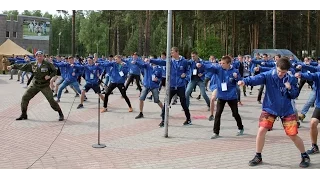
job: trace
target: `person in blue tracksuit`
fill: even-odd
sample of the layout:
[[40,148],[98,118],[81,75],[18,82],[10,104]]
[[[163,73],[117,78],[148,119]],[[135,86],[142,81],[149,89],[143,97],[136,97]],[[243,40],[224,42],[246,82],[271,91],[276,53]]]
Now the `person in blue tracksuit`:
[[[192,92],[193,89],[197,86],[199,86],[201,93],[207,104],[208,110],[209,112],[210,108],[210,102],[209,98],[206,93],[204,79],[205,79],[205,75],[207,71],[205,70],[204,66],[202,66],[205,62],[201,59],[198,57],[198,53],[196,51],[192,51],[191,54],[192,59],[188,61],[189,66],[190,70],[188,75],[187,75],[190,80],[188,83],[186,90],[186,99],[187,107],[189,107],[190,103],[190,96]],[[205,61],[208,63],[211,63],[207,61]]]
[[[301,92],[301,90],[306,82],[307,84],[308,82],[308,84],[311,88],[313,85],[313,81],[309,81],[305,79],[301,79],[299,85],[299,92]],[[313,66],[315,65],[311,65],[311,60],[309,58],[305,57],[304,60],[304,62],[298,62],[295,64],[300,65],[304,65],[302,64],[306,65]],[[301,68],[302,73],[311,72],[303,68],[302,70]]]
[[[161,81],[159,87],[159,91],[161,91],[161,88],[164,87],[165,87],[166,81],[166,67],[164,66],[160,67],[162,68],[162,76]],[[162,52],[160,58],[160,60],[166,61],[166,52]],[[152,98],[152,95],[149,97],[146,98],[149,99],[151,102]],[[151,57],[150,59],[152,59]]]
[[294,108],[291,104],[292,100],[298,97],[299,93],[297,84],[298,80],[292,74],[288,72],[291,66],[291,65],[287,57],[281,57],[277,62],[277,67],[269,71],[262,73],[253,77],[244,78],[243,81],[239,81],[237,85],[256,85],[265,84],[266,88],[265,95],[262,106],[262,111],[261,115],[259,119],[259,127],[256,140],[256,154],[254,158],[248,162],[250,166],[256,166],[262,162],[262,155],[261,155],[265,141],[265,137],[268,130],[272,128],[276,118],[279,117],[281,118],[284,129],[287,135],[294,143],[301,153],[301,158],[300,167],[308,167],[310,163],[310,159],[305,149],[302,139],[298,135],[298,129],[297,118],[295,113]]
[[310,123],[310,136],[312,145],[311,149],[306,152],[309,154],[314,154],[319,153],[319,148],[317,144],[318,129],[317,128],[318,125],[320,120],[320,79],[320,72],[317,72],[313,73],[296,73],[296,77],[307,80],[312,81],[314,81],[315,96],[316,98],[315,102],[316,106],[312,115],[312,117]]
[[59,87],[57,95],[57,102],[60,102],[62,91],[66,87],[70,85],[72,85],[75,90],[76,90],[77,94],[81,94],[81,92],[77,78],[79,74],[81,71],[81,66],[74,63],[74,60],[72,56],[68,57],[69,63],[61,63],[55,64],[59,67],[65,67],[66,69],[65,79],[64,80],[60,87]]
[[[300,114],[299,115],[299,120],[302,121],[305,119],[306,115],[310,108],[310,107],[314,106],[314,105],[316,98],[316,93],[317,89],[315,87],[315,83],[313,83],[312,90],[309,95],[309,97],[307,101],[303,107]],[[301,69],[301,72],[307,73],[311,73],[320,72],[320,66],[314,66],[310,64],[310,65],[303,64],[299,64],[297,67],[297,69]]]
[[135,119],[144,118],[143,111],[144,102],[148,93],[151,92],[154,100],[154,103],[157,103],[161,109],[163,108],[163,104],[162,103],[159,99],[159,86],[161,81],[162,75],[162,68],[154,64],[152,64],[148,61],[151,61],[147,58],[145,58],[145,62],[137,62],[138,66],[142,68],[140,69],[143,69],[144,73],[143,83],[144,87],[140,96],[139,101],[140,99],[140,103],[139,105],[140,111],[139,115],[135,117]]
[[[207,86],[208,88],[208,83],[210,82],[211,78],[213,75],[213,73],[211,72],[206,72],[205,74],[205,78],[204,82],[205,82],[206,91],[208,91]],[[209,62],[212,63],[218,63],[218,62],[212,54],[209,58]]]
[[[262,59],[260,60],[254,58],[251,62],[256,65],[253,66],[260,66],[264,64],[264,63],[268,63],[269,61],[268,56],[267,54],[263,54],[262,57]],[[263,90],[264,90],[264,84],[262,84],[259,89],[257,100],[258,104],[262,104],[261,102]]]
[[94,64],[92,56],[87,59],[88,64],[86,64],[82,66],[84,74],[85,74],[85,79],[86,83],[82,90],[81,95],[80,103],[77,108],[78,109],[83,108],[83,103],[85,99],[85,93],[89,91],[91,89],[97,94],[98,94],[102,101],[104,101],[104,97],[101,93],[100,87],[99,84],[99,77],[102,72],[101,68],[97,65]]
[[[275,66],[273,67],[272,68],[270,64],[270,67],[262,67],[264,66],[257,67],[254,69],[262,73],[263,72],[264,72],[276,69],[276,63],[273,63],[271,64]],[[296,114],[297,119],[298,128],[300,128],[300,122],[298,121],[299,119],[298,112],[298,111],[295,104],[296,104],[295,101],[295,99],[293,99],[292,98],[291,103],[294,109],[294,111]],[[290,67],[288,71],[288,74],[291,75],[296,73],[296,69],[295,69],[292,67]],[[270,131],[273,129],[269,129]],[[278,58],[277,62],[279,60]]]
[[126,89],[124,84],[125,82],[125,77],[128,72],[128,67],[126,63],[122,62],[121,57],[120,55],[116,55],[115,58],[115,62],[105,62],[104,64],[100,64],[101,66],[105,68],[110,67],[109,75],[110,77],[110,82],[111,82],[108,87],[105,95],[103,109],[102,108],[101,112],[107,112],[108,98],[112,91],[116,88],[118,88],[122,96],[125,100],[129,108],[129,112],[131,112],[133,111],[130,100],[129,99],[126,93]]
[[[179,51],[177,47],[172,47],[171,50],[171,56],[172,56],[171,60],[170,83],[170,93],[169,102],[171,102],[173,96],[176,94],[178,95],[180,99],[181,105],[185,113],[186,119],[183,125],[191,125],[192,123],[189,109],[186,104],[186,96],[185,98],[186,85],[188,81],[187,76],[189,72],[188,64],[187,60],[183,57],[179,55]],[[160,60],[152,60],[151,58],[150,63],[151,63],[162,66],[166,66],[166,61]],[[162,115],[161,113],[162,120],[160,124],[159,123],[159,127],[164,127],[165,105],[162,109]]]
[[[58,68],[60,72],[61,77],[59,81],[56,82],[55,90],[54,91],[54,95],[52,96],[57,97],[58,90],[60,85],[63,83],[66,78],[67,71],[66,66],[67,63],[68,65],[69,59],[67,58],[60,58],[60,56],[58,60],[57,58],[57,60],[53,62],[54,66]],[[79,95],[78,93],[72,85],[68,85],[73,89],[76,94],[76,97],[80,96]],[[65,92],[63,93],[69,93],[68,89],[67,88],[66,86],[65,88]]]
[[140,92],[141,94],[142,89],[140,83],[141,71],[139,67],[136,62],[139,61],[141,61],[142,60],[138,58],[138,54],[137,53],[133,53],[132,58],[130,58],[126,61],[125,61],[129,67],[129,77],[125,84],[125,89],[127,90],[130,83],[132,83],[135,78],[135,81],[138,89]]
[[217,87],[217,97],[218,99],[213,130],[214,135],[210,139],[215,139],[219,137],[220,129],[221,116],[226,102],[231,107],[232,114],[236,121],[238,129],[237,136],[243,135],[244,129],[241,118],[238,111],[238,107],[237,86],[237,81],[241,78],[238,70],[231,66],[231,61],[232,61],[230,56],[224,56],[221,60],[220,65],[218,66],[207,64],[205,64],[205,68],[210,71],[217,75],[216,81]]

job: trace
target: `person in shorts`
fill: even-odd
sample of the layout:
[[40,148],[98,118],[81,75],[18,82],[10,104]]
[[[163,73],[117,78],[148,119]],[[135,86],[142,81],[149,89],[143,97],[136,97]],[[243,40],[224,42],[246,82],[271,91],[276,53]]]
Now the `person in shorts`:
[[310,134],[312,146],[307,152],[309,154],[314,154],[319,153],[319,148],[317,144],[318,129],[317,128],[318,125],[320,120],[320,83],[320,72],[310,73],[306,72],[308,73],[296,73],[295,76],[304,80],[311,81],[315,82],[314,83],[314,88],[313,88],[315,92],[315,108],[313,114],[311,118],[310,125]]
[[144,102],[148,93],[151,91],[153,97],[154,103],[157,103],[161,109],[163,108],[163,104],[162,103],[159,99],[159,89],[161,81],[162,75],[162,68],[153,64],[150,63],[150,59],[146,58],[145,57],[144,63],[140,62],[137,62],[138,66],[144,71],[143,85],[143,89],[140,96],[139,101],[140,99],[140,103],[139,105],[140,111],[139,115],[134,118],[137,119],[142,118],[144,117],[143,112]]
[[99,77],[103,70],[97,65],[94,64],[92,56],[87,59],[88,64],[82,66],[84,69],[84,71],[86,83],[82,90],[81,94],[81,98],[80,103],[76,109],[83,108],[83,103],[85,99],[85,93],[89,91],[91,88],[97,94],[98,94],[102,101],[104,101],[104,97],[101,93],[100,87],[99,84]]
[[248,77],[243,79],[242,81],[238,81],[238,85],[242,86],[246,85],[250,85],[254,86],[259,85],[266,85],[265,97],[263,101],[262,108],[262,112],[259,119],[259,127],[256,139],[256,154],[253,159],[249,162],[249,166],[255,166],[262,163],[262,155],[261,155],[265,141],[265,137],[268,130],[272,128],[276,118],[279,117],[281,118],[283,126],[287,136],[293,141],[295,145],[299,150],[301,154],[301,158],[300,167],[304,168],[310,166],[310,158],[306,152],[302,139],[298,135],[298,128],[297,117],[294,111],[294,108],[291,103],[292,99],[298,98],[299,93],[298,84],[297,86],[298,80],[292,74],[288,72],[291,66],[289,59],[284,56],[277,61],[276,65],[276,69],[271,70],[252,77]]

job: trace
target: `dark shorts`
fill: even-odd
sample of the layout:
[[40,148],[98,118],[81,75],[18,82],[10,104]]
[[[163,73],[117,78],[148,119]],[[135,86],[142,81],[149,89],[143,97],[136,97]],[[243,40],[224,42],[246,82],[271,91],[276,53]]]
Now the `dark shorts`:
[[92,85],[94,84],[85,84],[84,88],[83,86],[83,91],[84,89],[87,93],[90,89],[94,89],[93,90],[96,94],[100,94],[101,93],[100,86],[98,84]]
[[317,106],[314,110],[313,115],[312,113],[312,118],[314,118],[318,119],[319,122],[320,120],[320,108],[317,108]]
[[[298,129],[297,118],[296,114],[292,114],[281,118],[284,129],[287,135],[293,136],[298,134]],[[269,112],[262,111],[259,121],[259,127],[263,127],[268,129],[272,129],[276,116],[268,113]]]

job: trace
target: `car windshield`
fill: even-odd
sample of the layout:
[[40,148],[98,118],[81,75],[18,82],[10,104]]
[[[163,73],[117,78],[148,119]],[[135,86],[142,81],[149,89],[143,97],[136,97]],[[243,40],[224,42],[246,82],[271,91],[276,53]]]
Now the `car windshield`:
[[252,53],[251,57],[255,57],[255,56],[258,52],[261,56],[263,54],[267,54],[272,57],[273,57],[278,54],[282,55],[280,56],[284,56],[291,57],[289,56],[293,55],[295,60],[299,60],[292,52],[286,49],[255,49]]

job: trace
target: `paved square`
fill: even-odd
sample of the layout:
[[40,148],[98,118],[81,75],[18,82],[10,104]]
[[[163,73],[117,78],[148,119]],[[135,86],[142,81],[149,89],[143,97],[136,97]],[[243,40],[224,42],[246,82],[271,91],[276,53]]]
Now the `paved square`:
[[[52,110],[44,96],[40,93],[31,100],[28,109],[28,120],[20,121],[15,120],[20,114],[20,107],[21,97],[25,91],[21,84],[14,79],[9,81],[9,75],[0,75],[0,93],[1,97],[0,112],[0,154],[0,168],[11,169],[40,168],[74,169],[107,168],[222,168],[252,168],[248,166],[248,161],[252,159],[255,153],[255,138],[261,107],[256,101],[258,86],[254,88],[253,94],[241,98],[244,105],[239,107],[239,111],[242,118],[245,130],[245,135],[241,137],[236,136],[237,128],[236,123],[231,114],[230,108],[226,105],[221,122],[221,134],[222,138],[211,140],[213,123],[207,120],[209,113],[202,97],[199,101],[191,97],[190,110],[193,122],[193,126],[181,126],[185,119],[180,103],[170,108],[169,133],[170,138],[164,138],[164,128],[159,128],[160,119],[160,110],[157,104],[145,100],[144,119],[133,119],[139,112],[139,94],[135,86],[129,86],[128,93],[134,112],[129,113],[127,105],[120,95],[119,91],[115,90],[113,95],[110,95],[108,112],[101,114],[101,143],[106,144],[107,148],[99,149],[92,148],[93,144],[97,143],[97,137],[98,97],[91,91],[87,92],[88,101],[84,103],[84,109],[76,109],[81,99],[74,97],[74,93],[69,87],[69,93],[62,95],[60,105],[67,120],[62,122],[58,122],[58,113]],[[291,141],[285,134],[280,121],[276,121],[273,131],[267,133],[266,142],[263,153],[263,164],[254,168],[261,168],[265,169],[274,168],[299,168],[300,158],[300,153]],[[299,135],[303,139],[306,149],[311,147],[309,132],[309,121],[314,108],[311,108],[302,126],[299,130]],[[296,102],[298,110],[301,110],[309,95],[310,89],[305,86]],[[319,154],[311,156],[311,168],[320,168],[320,161]],[[199,94],[199,87],[196,92],[191,93],[194,98]],[[164,100],[164,90],[162,90],[160,100]]]

